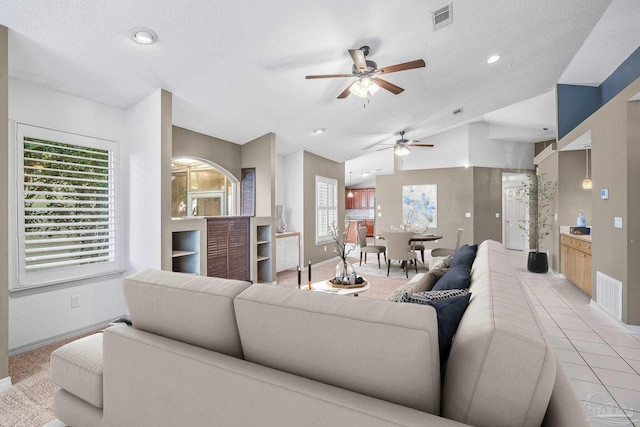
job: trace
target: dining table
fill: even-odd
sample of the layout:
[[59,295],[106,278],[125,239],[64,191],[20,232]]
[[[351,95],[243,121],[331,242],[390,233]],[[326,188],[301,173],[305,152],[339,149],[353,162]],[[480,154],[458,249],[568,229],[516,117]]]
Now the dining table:
[[[416,242],[435,241],[440,240],[444,236],[433,233],[429,233],[417,232],[416,231],[410,239],[408,243],[412,245]],[[385,240],[382,234],[377,234],[373,237],[381,240]],[[406,266],[406,261],[402,261],[400,268],[402,271]],[[416,258],[416,262],[418,261]]]

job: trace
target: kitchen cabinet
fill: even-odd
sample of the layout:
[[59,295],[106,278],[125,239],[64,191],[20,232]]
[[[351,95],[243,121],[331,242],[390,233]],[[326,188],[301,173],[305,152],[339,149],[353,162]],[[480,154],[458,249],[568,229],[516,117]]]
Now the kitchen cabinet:
[[592,276],[591,269],[592,265],[590,237],[584,237],[580,238],[575,236],[562,234],[561,237],[561,272],[567,279],[586,293],[591,296],[591,286]]
[[348,197],[348,190],[345,194],[345,209],[354,209],[355,194],[354,193],[354,197]]
[[368,219],[364,221],[367,228],[367,231],[366,236],[369,237],[373,237],[374,235],[374,220],[372,219]]
[[368,189],[353,189],[351,190],[354,195],[353,198],[346,197],[348,191],[345,192],[345,209],[375,209],[375,188],[370,188]]
[[367,191],[367,205],[369,209],[375,209],[375,189],[373,188],[365,190]]
[[348,221],[349,225],[349,228],[347,234],[347,241],[350,243],[357,243],[357,228],[359,227],[366,226],[366,224],[365,220],[350,220]]

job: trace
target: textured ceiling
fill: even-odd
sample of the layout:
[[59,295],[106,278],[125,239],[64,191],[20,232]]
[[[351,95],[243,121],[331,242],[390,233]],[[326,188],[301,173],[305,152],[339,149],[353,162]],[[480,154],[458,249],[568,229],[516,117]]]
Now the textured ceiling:
[[[611,0],[536,0],[486,1],[458,0],[453,2],[453,23],[434,32],[430,13],[444,4],[443,0],[361,1],[328,0],[228,1],[194,0],[133,0],[94,1],[4,0],[0,12],[0,23],[10,28],[10,76],[125,110],[160,87],[173,93],[173,124],[241,144],[272,131],[276,134],[278,154],[289,154],[302,148],[340,162],[373,151],[364,149],[379,141],[396,139],[395,132],[406,128],[408,139],[419,139],[464,122],[481,119],[485,114],[551,91],[607,7]],[[385,79],[407,90],[397,96],[382,90],[366,104],[359,98],[335,99],[353,79],[305,80],[307,74],[350,73],[352,62],[346,49],[371,46],[370,58],[381,67],[423,58],[427,67],[388,75]],[[160,38],[152,47],[135,44],[129,37],[130,29],[142,26],[152,28]],[[495,52],[503,58],[490,66],[484,61]],[[464,113],[453,117],[451,111],[464,106]],[[313,129],[326,128],[324,135],[314,135]]]

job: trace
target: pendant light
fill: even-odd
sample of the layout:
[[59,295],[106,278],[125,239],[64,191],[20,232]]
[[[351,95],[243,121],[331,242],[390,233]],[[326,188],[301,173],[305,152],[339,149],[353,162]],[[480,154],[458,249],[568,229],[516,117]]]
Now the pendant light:
[[589,149],[585,149],[586,163],[586,178],[583,180],[582,184],[582,188],[588,190],[588,189],[592,189],[592,182],[590,178],[589,177],[589,158],[588,153],[589,155]]
[[354,194],[351,189],[352,182],[351,180],[351,176],[352,172],[351,171],[349,172],[350,176],[350,181],[349,192],[347,194],[347,198],[354,198]]

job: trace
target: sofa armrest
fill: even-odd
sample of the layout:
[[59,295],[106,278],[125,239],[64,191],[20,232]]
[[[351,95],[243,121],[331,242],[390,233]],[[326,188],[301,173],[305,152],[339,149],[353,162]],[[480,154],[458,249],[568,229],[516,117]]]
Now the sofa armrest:
[[589,426],[586,415],[581,403],[572,386],[568,377],[562,368],[561,361],[556,357],[556,377],[549,404],[542,425],[544,427],[558,427]]
[[464,424],[321,383],[131,328],[116,327],[107,329],[104,336],[104,426],[134,425],[138,426],[191,425],[277,426],[288,425],[323,426],[460,426]]

